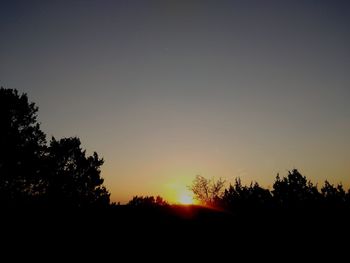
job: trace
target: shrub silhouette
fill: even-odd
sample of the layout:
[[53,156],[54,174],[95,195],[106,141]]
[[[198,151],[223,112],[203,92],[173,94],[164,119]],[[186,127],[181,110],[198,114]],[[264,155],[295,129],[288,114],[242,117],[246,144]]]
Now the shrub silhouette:
[[332,207],[343,207],[346,205],[347,201],[347,196],[349,193],[349,191],[347,195],[343,188],[342,184],[338,184],[336,187],[332,184],[331,184],[326,180],[324,185],[321,189],[321,191],[323,199],[323,203],[327,208]]
[[251,210],[260,209],[270,204],[272,196],[269,190],[261,187],[259,185],[257,182],[253,183],[253,182],[248,186],[243,186],[240,178],[236,178],[234,185],[230,185],[228,189],[225,189],[224,194],[222,198],[222,206],[231,210],[239,210],[246,209]]
[[292,169],[294,170],[288,172],[288,176],[281,179],[277,174],[276,180],[273,186],[272,194],[275,202],[278,206],[290,209],[299,208],[306,208],[307,206],[314,205],[320,199],[320,195],[318,191],[316,186],[315,186],[303,176],[299,173],[297,169]]
[[145,207],[143,208],[152,207],[163,206],[167,206],[168,204],[162,197],[158,196],[155,199],[154,196],[135,196],[128,202],[128,206],[135,207]]
[[38,107],[33,103],[29,103],[27,94],[19,94],[17,90],[0,88],[0,121],[1,125],[0,134],[0,205],[10,207],[37,205],[45,205],[49,206],[58,205],[68,207],[78,207],[97,206],[109,204],[109,193],[102,184],[103,180],[100,176],[100,167],[104,161],[98,158],[97,152],[87,157],[85,152],[80,147],[80,140],[76,138],[66,138],[58,141],[53,138],[49,146],[46,143],[46,136],[41,130],[37,118]]

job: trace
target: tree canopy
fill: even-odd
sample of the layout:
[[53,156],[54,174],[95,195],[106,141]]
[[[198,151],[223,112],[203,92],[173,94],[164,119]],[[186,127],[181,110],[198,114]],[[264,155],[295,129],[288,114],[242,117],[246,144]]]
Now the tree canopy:
[[64,138],[60,140],[52,139],[48,148],[46,159],[48,164],[48,172],[46,194],[47,198],[53,203],[65,206],[84,207],[99,205],[105,205],[109,203],[109,194],[105,187],[102,185],[104,181],[100,174],[100,167],[103,163],[103,159],[99,158],[97,153],[95,151],[92,156],[86,156],[86,151],[81,148],[81,143],[79,138],[73,137],[71,138]]
[[41,130],[37,117],[38,108],[34,103],[30,103],[26,94],[19,94],[17,90],[0,88],[0,121],[1,125],[0,134],[0,203],[4,206],[25,206],[37,204],[53,206],[58,205],[68,207],[80,207],[97,206],[109,204],[109,193],[103,185],[103,180],[100,174],[100,166],[104,163],[94,151],[93,156],[87,156],[86,151],[82,149],[79,138],[64,138],[60,140],[52,139],[48,146],[45,133]]
[[39,123],[37,121],[37,113],[38,109],[34,103],[29,103],[26,94],[20,94],[15,90],[0,88],[0,121],[1,125],[0,134],[0,202],[10,204],[26,202],[36,195],[40,192],[40,182],[42,169],[42,158],[45,153],[46,147],[46,139],[45,134],[41,131]]

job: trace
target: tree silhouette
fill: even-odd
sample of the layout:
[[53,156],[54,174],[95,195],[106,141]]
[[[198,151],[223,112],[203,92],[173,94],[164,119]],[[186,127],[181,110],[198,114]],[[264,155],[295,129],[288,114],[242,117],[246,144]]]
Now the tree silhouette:
[[100,166],[104,163],[95,152],[92,156],[86,156],[86,152],[80,148],[80,140],[76,138],[68,138],[57,141],[54,137],[48,147],[46,143],[46,136],[41,130],[37,118],[38,107],[33,103],[29,103],[26,94],[18,94],[17,90],[0,88],[0,121],[1,125],[0,134],[0,206],[27,206],[36,204],[47,205],[59,205],[67,207],[82,207],[101,206],[109,204],[109,193],[103,185],[103,180],[100,176]]
[[49,201],[63,206],[84,207],[107,205],[109,204],[109,197],[110,195],[104,186],[102,186],[104,180],[100,176],[100,167],[103,163],[103,159],[99,159],[98,155],[95,151],[92,156],[86,156],[86,151],[82,150],[79,138],[74,137],[72,138],[65,138],[57,141],[55,138],[52,138],[50,145],[48,149],[47,161],[49,168],[49,175],[47,179],[47,185],[46,194]]
[[155,199],[154,196],[134,196],[128,203],[129,206],[136,207],[143,207],[145,208],[150,207],[167,206],[168,204],[162,197],[158,196]]
[[191,186],[189,188],[193,193],[195,198],[203,204],[211,206],[216,204],[220,199],[222,194],[222,190],[224,186],[225,182],[225,181],[220,178],[219,179],[215,181],[214,179],[208,179],[202,176],[198,175],[197,175],[193,181]]
[[332,184],[331,184],[326,180],[324,185],[321,189],[321,191],[324,203],[327,207],[334,207],[336,208],[344,206],[346,203],[346,193],[344,189],[343,188],[342,184],[338,184],[336,187]]
[[307,181],[306,177],[301,175],[297,169],[293,169],[292,171],[289,171],[288,176],[281,179],[278,174],[274,183],[272,193],[273,193],[273,197],[277,205],[282,207],[291,209],[298,208],[304,208],[314,204],[320,199],[320,195],[316,187],[309,181]]
[[225,189],[224,194],[222,198],[222,203],[224,207],[233,210],[241,209],[248,210],[246,209],[252,210],[262,208],[270,203],[272,197],[270,191],[259,186],[258,182],[252,183],[248,186],[243,186],[241,182],[240,178],[236,178],[234,185],[230,185],[228,189]]
[[139,196],[134,196],[133,199],[128,202],[128,205],[136,207],[138,207],[143,206],[141,207],[148,206],[154,206],[155,202],[155,198],[152,196],[145,196],[147,197]]
[[158,206],[164,206],[168,205],[168,202],[161,197],[162,196],[157,196],[155,202]]
[[5,89],[0,87],[0,121],[1,125],[0,134],[0,202],[4,205],[20,205],[30,201],[36,196],[41,193],[42,179],[41,159],[46,147],[45,134],[40,130],[40,126],[37,120],[37,113],[38,109],[34,103],[29,103],[27,95],[23,94],[19,95],[17,90]]

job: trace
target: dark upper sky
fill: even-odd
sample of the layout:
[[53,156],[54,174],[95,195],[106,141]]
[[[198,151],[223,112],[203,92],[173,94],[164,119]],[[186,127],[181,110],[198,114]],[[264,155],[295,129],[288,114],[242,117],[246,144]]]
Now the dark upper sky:
[[255,179],[265,186],[271,185],[276,173],[285,174],[287,169],[298,168],[314,181],[322,182],[326,178],[333,182],[350,183],[350,1],[118,1],[11,1],[0,2],[0,85],[25,92],[40,107],[39,116],[43,128],[50,136],[79,136],[89,151],[95,150],[107,160],[102,171],[108,187],[113,192],[112,199],[125,201],[135,194],[161,194],[175,201],[180,188],[189,183],[196,174],[232,178],[240,175],[245,183]]

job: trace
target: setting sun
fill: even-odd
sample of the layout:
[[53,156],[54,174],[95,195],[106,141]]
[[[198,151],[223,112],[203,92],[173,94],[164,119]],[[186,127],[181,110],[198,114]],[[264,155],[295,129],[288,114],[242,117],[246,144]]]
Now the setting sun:
[[177,181],[169,183],[167,183],[164,187],[165,191],[163,195],[166,200],[173,204],[181,204],[183,205],[198,204],[197,200],[194,197],[192,192],[188,187],[191,183],[191,181],[186,178],[186,179],[179,177],[178,176]]
[[182,204],[186,205],[193,204],[194,204],[194,200],[192,196],[190,194],[186,193],[182,193],[179,198],[179,203]]

